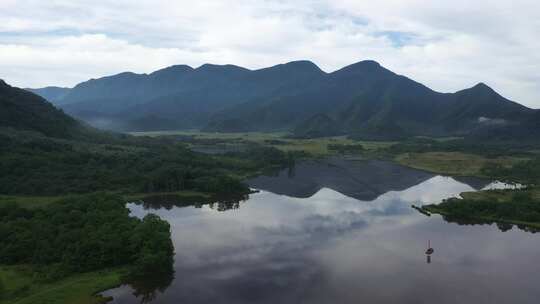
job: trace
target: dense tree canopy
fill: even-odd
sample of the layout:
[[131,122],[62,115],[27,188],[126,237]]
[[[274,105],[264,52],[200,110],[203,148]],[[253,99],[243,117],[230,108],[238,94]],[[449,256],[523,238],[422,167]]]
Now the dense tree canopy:
[[[160,192],[188,190],[222,193],[248,192],[247,188],[239,178],[242,174],[249,174],[262,161],[269,158],[262,153],[256,154],[266,157],[256,161],[251,158],[209,156],[192,152],[182,144],[171,142],[162,143],[148,139],[135,143],[119,140],[111,144],[85,143],[53,139],[39,136],[25,138],[8,136],[0,134],[0,140],[4,143],[0,147],[0,194],[55,195],[69,193],[85,193],[104,190],[135,192]],[[276,150],[277,156],[273,156],[273,164],[286,159],[281,152]]]
[[21,208],[15,205],[0,205],[0,264],[30,264],[47,279],[55,279],[72,273],[89,271],[123,265],[132,265],[132,270],[135,275],[144,275],[145,273],[170,270],[173,257],[173,247],[170,237],[170,228],[168,223],[151,214],[141,220],[130,216],[123,200],[117,196],[106,194],[94,194],[68,198],[41,209],[31,210]]

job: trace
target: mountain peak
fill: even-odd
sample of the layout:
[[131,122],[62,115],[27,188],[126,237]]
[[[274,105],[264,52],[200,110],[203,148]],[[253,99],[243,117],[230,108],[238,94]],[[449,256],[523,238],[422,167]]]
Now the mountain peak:
[[362,68],[369,69],[378,69],[383,67],[376,61],[372,60],[365,60],[349,65],[348,67]]
[[508,108],[509,112],[517,112],[529,110],[528,108],[520,104],[507,99],[502,96],[490,87],[484,83],[479,83],[472,87],[456,92],[455,95],[468,103],[482,104],[486,111],[494,111],[494,106],[498,104],[504,104],[513,108]]
[[269,67],[260,69],[255,71],[277,71],[296,72],[300,71],[307,72],[324,73],[316,64],[308,60],[298,60],[276,65]]
[[62,89],[67,90],[71,88],[67,87],[53,86],[44,86],[46,87],[34,88],[24,88],[25,90],[29,90],[46,89]]
[[495,90],[494,90],[483,82],[481,82],[469,88],[461,91],[459,92],[475,92],[473,93],[488,95],[497,94]]
[[187,65],[174,65],[158,70],[155,71],[150,74],[151,75],[159,74],[164,73],[168,73],[185,72],[189,72],[194,70],[193,68]]
[[481,90],[488,90],[493,91],[493,89],[484,83],[482,82],[479,83],[472,87],[472,89]]
[[227,70],[247,71],[249,71],[248,69],[238,66],[230,64],[221,65],[205,63],[194,70],[201,71],[208,71]]
[[128,77],[136,76],[140,75],[130,71],[125,71],[127,72],[122,72],[118,74],[111,76],[114,77]]
[[347,66],[335,72],[353,71],[358,72],[358,71],[367,72],[373,72],[387,70],[382,67],[379,63],[373,60],[364,60]]
[[313,71],[319,73],[323,72],[316,64],[311,61],[307,60],[300,60],[298,61],[292,61],[285,64],[285,66],[292,67],[296,69],[296,70]]
[[359,64],[367,66],[381,66],[377,61],[373,60],[364,60],[357,63],[358,64]]
[[313,68],[319,69],[319,68],[316,64],[311,61],[307,60],[295,60],[297,61],[293,61],[286,63],[285,64],[285,65],[292,66],[297,66]]

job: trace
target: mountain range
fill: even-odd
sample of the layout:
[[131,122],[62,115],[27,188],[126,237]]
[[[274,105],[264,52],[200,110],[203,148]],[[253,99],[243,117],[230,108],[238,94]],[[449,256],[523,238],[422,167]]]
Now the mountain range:
[[296,61],[253,71],[239,66],[205,64],[195,69],[186,65],[176,65],[147,74],[123,73],[83,82],[71,89],[55,88],[30,89],[74,116],[100,128],[127,131],[141,131],[187,129],[198,129],[215,132],[274,131],[288,131],[297,137],[310,137],[342,135],[365,139],[398,139],[410,136],[467,136],[471,135],[504,137],[513,133],[519,133],[539,125],[540,113],[505,98],[483,83],[455,93],[440,93],[408,78],[388,70],[376,62],[367,60],[353,64],[331,73],[326,73],[309,61]]

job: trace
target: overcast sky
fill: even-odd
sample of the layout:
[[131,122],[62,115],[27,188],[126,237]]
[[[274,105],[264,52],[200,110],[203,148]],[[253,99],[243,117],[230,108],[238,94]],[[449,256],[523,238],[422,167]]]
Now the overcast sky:
[[311,60],[328,72],[358,61],[368,59],[376,60],[389,69],[414,79],[438,91],[452,92],[484,82],[506,97],[534,108],[540,108],[540,0],[337,0],[317,1],[253,0],[189,1],[143,0],[80,1],[68,0],[0,0],[0,77],[13,85],[23,87],[38,87],[50,85],[71,86],[85,80],[126,71],[146,73],[174,64],[186,64],[196,67],[204,63],[230,63],[254,69],[300,59]]

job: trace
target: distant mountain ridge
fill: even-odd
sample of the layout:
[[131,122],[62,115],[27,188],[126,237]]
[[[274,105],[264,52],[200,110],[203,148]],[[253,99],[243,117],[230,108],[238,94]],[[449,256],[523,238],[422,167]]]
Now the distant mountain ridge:
[[393,73],[374,61],[367,60],[353,64],[331,73],[326,73],[309,61],[297,61],[256,70],[252,70],[232,65],[218,65],[206,64],[194,69],[185,65],[176,65],[147,74],[124,73],[83,82],[73,88],[58,102],[65,111],[96,126],[110,129],[136,131],[195,128],[218,132],[253,131],[289,131],[300,137],[311,137],[346,134],[354,137],[368,139],[396,139],[416,135],[439,136],[462,136],[474,133],[481,129],[497,128],[501,130],[526,124],[533,125],[537,116],[533,110],[506,99],[483,83],[455,93],[439,93],[404,76]]
[[34,89],[32,88],[25,88],[25,90],[29,91],[35,94],[39,95],[55,105],[62,104],[62,101],[67,94],[69,93],[70,89],[70,88],[51,86],[47,87]]

